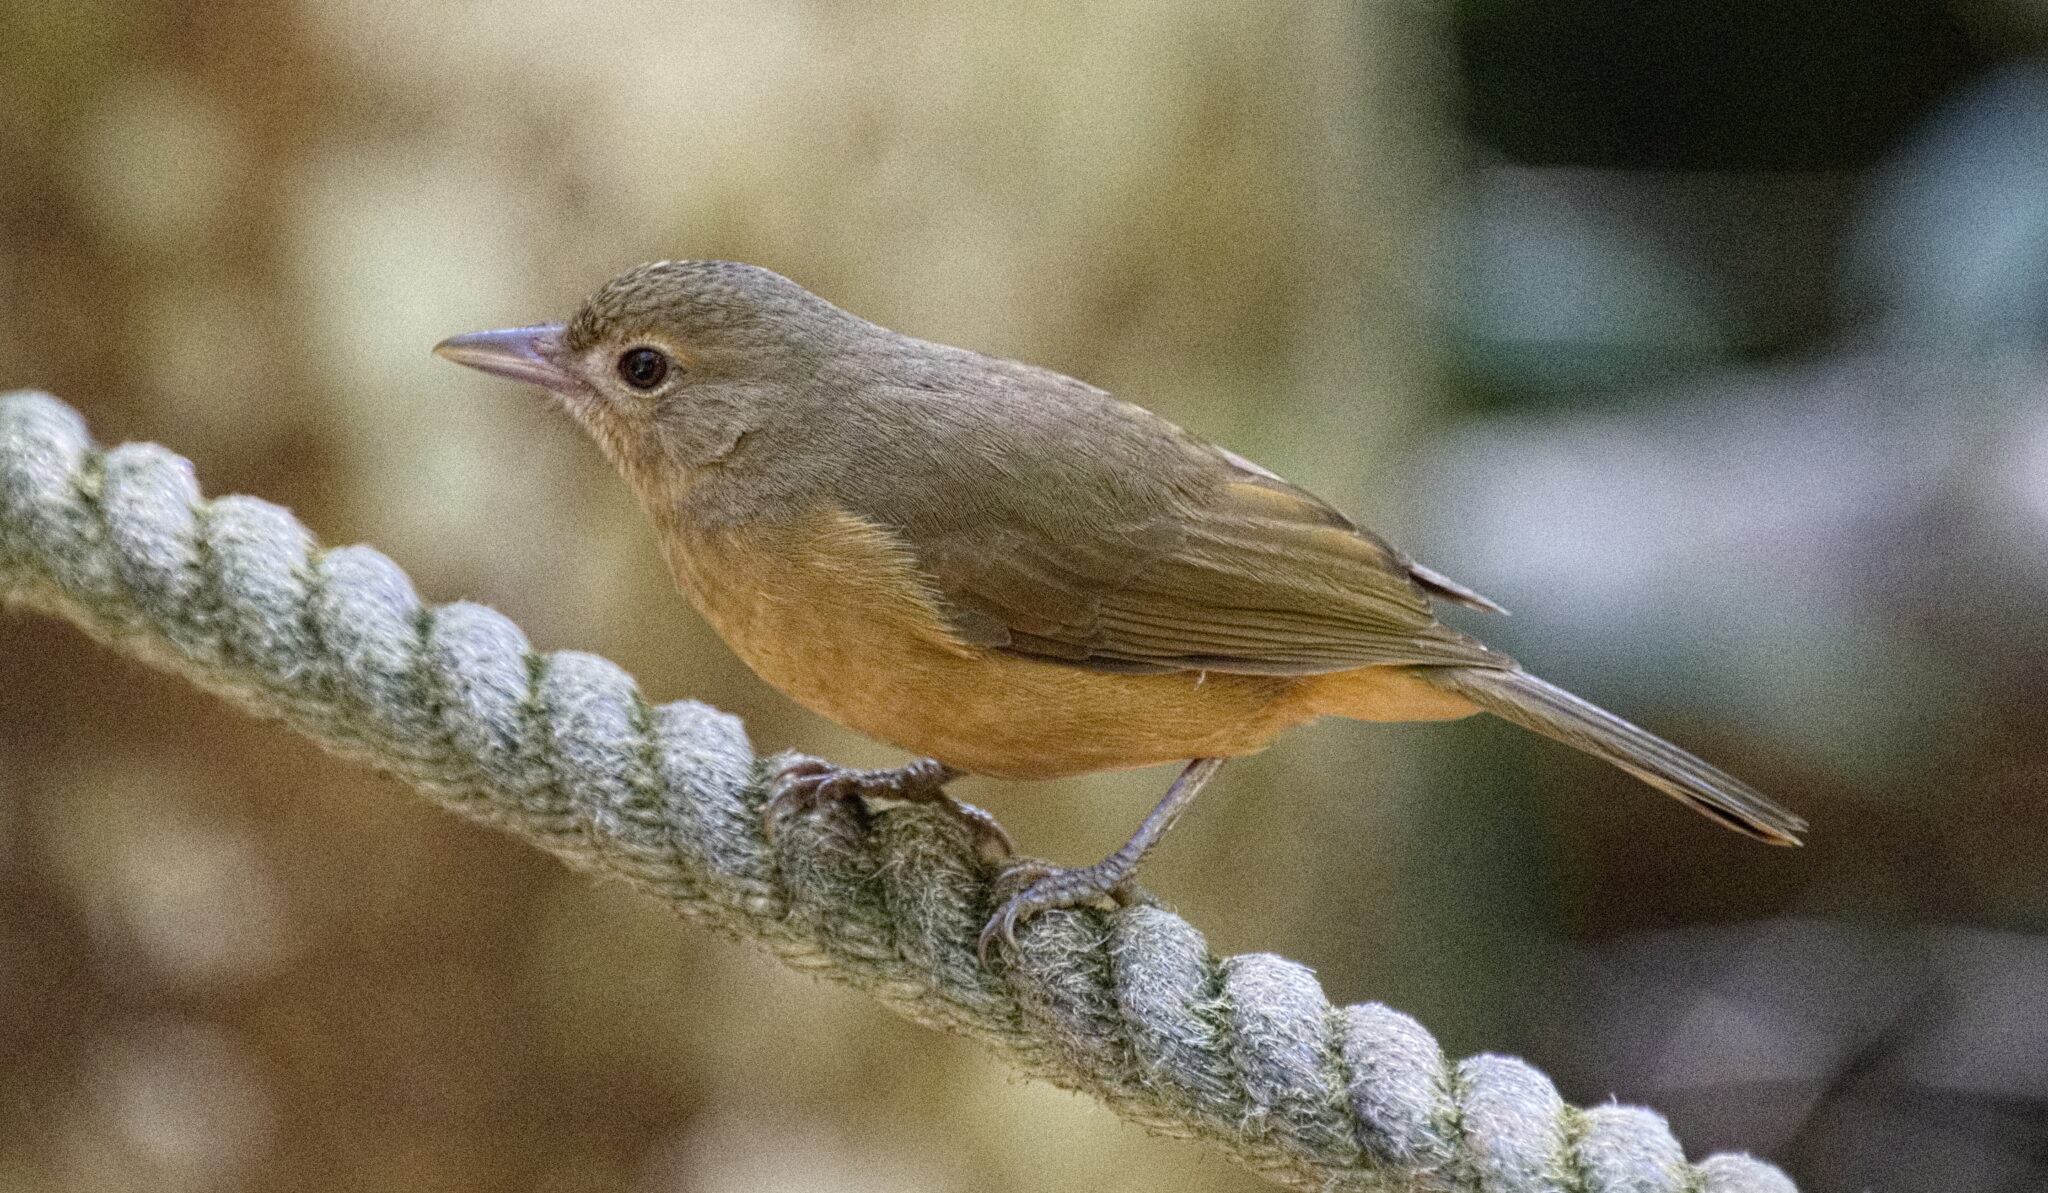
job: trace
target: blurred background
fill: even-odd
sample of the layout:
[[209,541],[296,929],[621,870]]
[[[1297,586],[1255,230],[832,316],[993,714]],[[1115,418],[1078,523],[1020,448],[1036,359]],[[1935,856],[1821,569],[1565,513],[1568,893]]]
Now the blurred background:
[[[1589,760],[1499,724],[1311,727],[1227,771],[1146,874],[1222,950],[1272,949],[1314,965],[1336,1000],[1383,1000],[1421,1017],[1453,1053],[1516,1052],[1552,1072],[1573,1102],[1644,1101],[1668,1113],[1690,1150],[1754,1149],[1818,1192],[2048,1189],[2048,30],[2043,0],[1519,0],[943,4],[940,0],[426,4],[0,0],[0,387],[46,387],[83,409],[103,439],[154,438],[195,459],[205,485],[288,503],[330,543],[374,542],[434,597],[493,603],[544,645],[602,651],[662,699],[697,697],[744,716],[756,743],[878,765],[901,760],[799,711],[749,675],[673,593],[643,521],[591,446],[527,394],[429,356],[446,334],[558,318],[615,271],[654,257],[732,257],[771,266],[884,325],[1078,373],[1281,470],[1517,612],[1514,620],[1463,619],[1540,672],[1698,749],[1811,817],[1808,849],[1760,849]],[[1263,1187],[1197,1146],[1151,1138],[1090,1102],[1019,1080],[984,1054],[716,938],[101,649],[55,621],[0,615],[0,1190],[789,1191],[1248,1190]],[[1124,838],[1169,776],[1149,771],[1048,785],[969,784],[1033,853],[1089,862]]]

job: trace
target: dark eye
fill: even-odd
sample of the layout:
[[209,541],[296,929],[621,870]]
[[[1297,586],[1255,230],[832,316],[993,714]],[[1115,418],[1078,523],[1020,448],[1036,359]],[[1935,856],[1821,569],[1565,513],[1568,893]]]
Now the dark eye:
[[650,390],[661,384],[670,372],[670,360],[664,353],[652,348],[642,347],[627,351],[619,358],[617,369],[620,377],[628,384],[640,390]]

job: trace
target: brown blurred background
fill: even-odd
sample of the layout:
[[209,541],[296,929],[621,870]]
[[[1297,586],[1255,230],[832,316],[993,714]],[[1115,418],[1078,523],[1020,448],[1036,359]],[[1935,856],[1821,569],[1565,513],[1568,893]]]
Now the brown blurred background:
[[[512,614],[541,646],[600,650],[661,698],[698,697],[744,716],[758,746],[898,760],[795,709],[746,673],[672,591],[638,513],[583,439],[525,394],[427,355],[448,333],[556,318],[617,270],[666,255],[764,263],[889,327],[1050,365],[1107,386],[1302,481],[1519,614],[1480,629],[1536,668],[1704,752],[1810,815],[1814,844],[1799,853],[1757,848],[1589,761],[1498,725],[1314,727],[1229,770],[1146,875],[1223,950],[1274,949],[1314,965],[1337,1000],[1384,999],[1422,1018],[1454,1052],[1513,1051],[1554,1072],[1569,1098],[1657,1104],[1692,1148],[1754,1148],[1816,1190],[2048,1190],[2048,651],[2048,7],[2036,0],[1548,0],[957,6],[930,0],[458,5],[0,1],[0,387],[46,387],[83,409],[103,439],[154,438],[195,459],[205,485],[288,503],[329,542],[375,542],[436,599],[477,598]],[[789,1191],[1247,1190],[1261,1186],[1195,1146],[1152,1139],[1101,1110],[589,880],[41,619],[0,615],[0,1190]],[[1167,778],[1151,772],[1048,785],[971,784],[1033,853],[1090,861],[1123,838]]]

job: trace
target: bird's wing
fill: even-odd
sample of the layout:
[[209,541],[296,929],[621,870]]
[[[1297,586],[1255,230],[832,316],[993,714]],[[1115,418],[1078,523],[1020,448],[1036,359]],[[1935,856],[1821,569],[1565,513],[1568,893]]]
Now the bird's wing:
[[1508,611],[1496,602],[1472,589],[1410,559],[1370,532],[1359,528],[1341,513],[1304,490],[1300,490],[1272,471],[1228,449],[1208,445],[1215,453],[1240,472],[1265,480],[1273,487],[1287,491],[1320,508],[1322,517],[1344,526],[1378,546],[1398,564],[1417,585],[1434,597],[1484,612],[1506,615]]
[[[1510,659],[1439,623],[1431,612],[1431,594],[1490,608],[1492,603],[1415,565],[1329,506],[1264,469],[1199,441],[1136,407],[1123,407],[1131,421],[1112,428],[1097,421],[1088,459],[1052,458],[1024,443],[991,447],[989,436],[977,437],[978,475],[951,477],[952,502],[925,502],[913,518],[880,517],[901,532],[962,640],[1038,660],[1126,673],[1189,670],[1290,675],[1329,672],[1382,664],[1512,665]],[[1061,493],[1058,502],[1010,500],[1012,492]]]

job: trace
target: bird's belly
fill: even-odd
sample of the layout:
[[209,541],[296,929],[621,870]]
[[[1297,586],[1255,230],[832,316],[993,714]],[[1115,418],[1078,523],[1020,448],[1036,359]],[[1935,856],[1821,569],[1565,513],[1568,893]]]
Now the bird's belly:
[[1139,676],[1107,674],[935,643],[918,626],[892,623],[868,610],[827,607],[775,609],[735,632],[719,627],[736,652],[762,678],[808,708],[856,731],[969,772],[1018,779],[1041,779],[1150,765],[1195,757],[1240,755],[1260,751],[1279,731],[1315,715],[1286,698],[1293,681],[1268,677],[1174,674]]
[[861,533],[822,533],[813,527],[804,534],[748,534],[746,542],[698,540],[688,559],[672,559],[681,586],[736,653],[762,678],[813,711],[879,740],[971,772],[1009,778],[1043,779],[1207,756],[1234,756],[1258,751],[1283,729],[1319,715],[1300,694],[1301,681],[1283,677],[1178,673],[1140,676],[1109,674],[1022,659],[964,644],[952,634],[912,569],[887,542]]
[[1020,779],[1040,779],[1143,766],[1195,757],[1242,755],[1260,750],[1281,730],[1308,717],[1281,715],[1263,680],[1247,685],[1244,677],[1214,677],[1200,688],[1187,676],[1111,676],[994,655],[973,659],[928,656],[914,661],[897,654],[887,667],[878,667],[855,651],[840,656],[846,666],[823,673],[812,663],[787,660],[772,652],[756,652],[747,660],[765,678],[814,711],[875,738],[970,772]]

